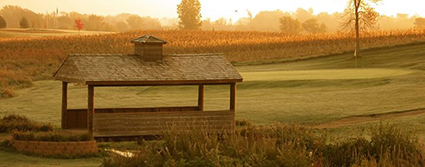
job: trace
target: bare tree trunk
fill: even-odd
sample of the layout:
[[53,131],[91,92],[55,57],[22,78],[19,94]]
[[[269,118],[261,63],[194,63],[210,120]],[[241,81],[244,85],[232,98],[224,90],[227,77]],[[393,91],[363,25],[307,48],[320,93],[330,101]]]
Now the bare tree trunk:
[[354,1],[355,13],[355,23],[356,39],[356,46],[355,50],[354,55],[355,58],[359,56],[360,56],[360,42],[359,35],[360,37],[359,32],[359,9],[361,2],[361,0],[356,0]]

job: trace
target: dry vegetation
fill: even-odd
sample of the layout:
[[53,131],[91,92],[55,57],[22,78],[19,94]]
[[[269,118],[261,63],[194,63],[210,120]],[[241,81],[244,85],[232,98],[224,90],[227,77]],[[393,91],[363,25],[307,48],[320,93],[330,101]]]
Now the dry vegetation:
[[367,167],[384,166],[388,167],[397,166],[424,166],[425,160],[423,147],[416,137],[409,132],[405,128],[382,124],[372,127],[367,131],[371,139],[359,136],[339,142],[327,142],[327,136],[324,132],[296,126],[276,124],[269,126],[250,126],[241,128],[236,134],[213,135],[208,133],[204,130],[187,128],[183,130],[171,128],[170,132],[164,135],[161,142],[140,142],[144,145],[131,157],[117,156],[105,157],[102,167],[124,166],[128,167],[147,166],[212,166],[279,166],[286,167],[295,166],[303,167],[312,166],[319,167],[323,166],[334,167],[348,166]]
[[[32,80],[36,80],[50,78],[54,71],[68,54],[73,53],[133,53],[133,48],[130,40],[135,37],[148,34],[154,35],[169,41],[165,48],[165,52],[169,54],[180,53],[203,53],[207,52],[222,53],[232,62],[259,61],[277,59],[289,59],[310,56],[314,56],[345,52],[353,50],[354,42],[352,35],[348,34],[293,35],[292,37],[282,33],[237,31],[194,31],[172,30],[153,30],[151,31],[136,31],[114,34],[83,36],[55,37],[48,37],[32,39],[26,39],[6,40],[0,41],[0,98],[9,97],[14,96],[13,89],[17,88],[30,86]],[[415,30],[382,31],[371,33],[364,35],[362,41],[362,47],[366,48],[379,47],[425,41],[425,30]]]

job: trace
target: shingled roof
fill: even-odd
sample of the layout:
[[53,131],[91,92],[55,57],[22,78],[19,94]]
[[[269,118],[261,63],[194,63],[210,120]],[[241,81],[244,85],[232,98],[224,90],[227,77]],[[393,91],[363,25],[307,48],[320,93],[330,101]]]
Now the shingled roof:
[[155,37],[150,35],[146,35],[141,37],[136,38],[131,41],[133,43],[152,43],[164,44],[168,43],[164,40],[157,37]]
[[92,85],[140,85],[171,84],[205,84],[241,82],[242,77],[235,69],[223,56],[215,54],[200,54],[178,55],[164,55],[163,61],[145,61],[141,56],[134,54],[126,55],[112,54],[70,54],[65,60],[53,76],[55,80],[60,80],[66,82],[77,82]]

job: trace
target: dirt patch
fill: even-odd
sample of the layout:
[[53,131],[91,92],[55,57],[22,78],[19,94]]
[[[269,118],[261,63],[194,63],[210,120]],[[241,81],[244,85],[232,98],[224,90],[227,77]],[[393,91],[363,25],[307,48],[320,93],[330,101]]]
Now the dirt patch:
[[350,125],[362,123],[377,121],[380,121],[397,117],[409,116],[422,114],[425,113],[425,108],[420,108],[422,109],[417,109],[401,111],[393,112],[378,114],[364,115],[349,117],[343,118],[339,120],[333,121],[326,123],[315,125],[312,127],[319,128],[335,128]]

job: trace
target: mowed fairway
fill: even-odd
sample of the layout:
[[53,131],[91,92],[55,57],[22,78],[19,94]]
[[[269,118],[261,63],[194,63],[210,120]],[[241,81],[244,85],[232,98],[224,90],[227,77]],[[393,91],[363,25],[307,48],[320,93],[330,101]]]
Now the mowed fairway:
[[[237,97],[237,119],[250,119],[253,123],[264,124],[269,124],[274,122],[306,124],[311,125],[325,123],[348,117],[360,115],[379,114],[421,108],[425,108],[425,44],[414,44],[410,45],[364,51],[364,56],[357,60],[353,59],[351,54],[344,54],[306,60],[274,64],[236,66],[245,79],[244,83],[238,84]],[[197,86],[177,86],[175,87],[139,87],[95,88],[95,107],[101,107],[171,106],[197,105]],[[55,125],[59,125],[61,101],[61,83],[57,81],[38,81],[30,88],[17,91],[18,97],[0,100],[0,111],[2,115],[13,113],[23,114],[37,120],[51,122]],[[227,109],[229,104],[229,86],[206,86],[206,110]],[[69,92],[70,96],[69,103],[69,108],[86,108],[87,90],[85,86],[71,85]]]
[[[344,54],[306,60],[272,64],[236,66],[245,78],[244,82],[237,85],[237,119],[246,119],[258,124],[270,124],[275,122],[314,125],[349,119],[354,116],[380,114],[403,111],[412,109],[425,108],[425,44],[414,44],[410,45],[364,51],[364,56],[357,60],[353,59],[351,54]],[[95,89],[95,107],[173,106],[197,105],[197,86],[177,86],[175,87],[132,87],[110,88],[104,87]],[[56,125],[60,125],[61,93],[61,85],[59,81],[46,80],[35,82],[31,88],[22,89],[17,91],[18,96],[13,98],[0,100],[0,115],[5,115],[13,113],[22,114],[39,121],[50,122]],[[101,158],[66,160],[40,158],[0,151],[0,166],[99,166]],[[229,104],[229,86],[206,86],[206,110],[227,109]],[[425,114],[386,118],[386,122],[400,123],[418,129],[421,136],[425,135]],[[69,89],[69,108],[85,108],[87,100],[87,87],[72,84]],[[331,128],[332,134],[342,135],[346,137],[351,134],[354,127],[367,126],[373,122],[360,122],[353,124]]]
[[3,28],[5,29],[0,29],[0,41],[3,40],[10,40],[26,38],[48,37],[64,36],[79,35],[86,35],[101,34],[110,33],[112,32],[94,31],[81,31],[79,32],[75,30],[71,30],[53,29],[28,29],[8,28]]
[[409,74],[415,71],[410,70],[398,69],[377,69],[372,68],[368,69],[341,69],[319,70],[306,70],[284,71],[273,71],[251,72],[243,72],[240,74],[244,76],[244,81],[284,81],[307,80],[343,80],[366,79],[385,78],[403,75]]

